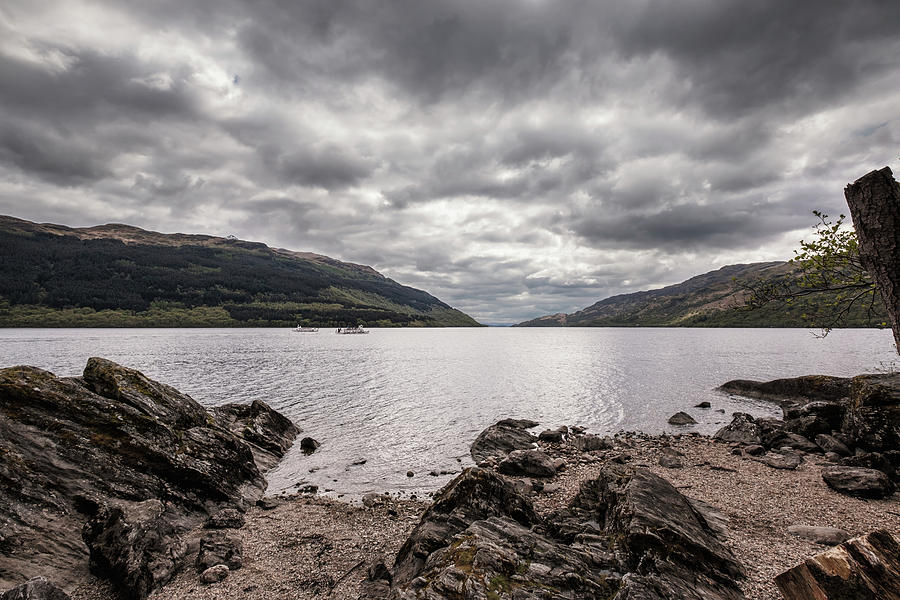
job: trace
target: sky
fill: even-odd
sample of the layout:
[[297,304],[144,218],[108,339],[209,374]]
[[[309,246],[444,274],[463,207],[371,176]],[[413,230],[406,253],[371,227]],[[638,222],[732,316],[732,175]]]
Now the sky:
[[158,231],[228,235],[372,266],[390,278],[427,291],[485,323],[504,324],[582,308],[611,295],[667,285],[728,264],[787,259],[816,222],[811,212],[844,213],[843,186],[875,168],[900,168],[900,3],[895,0],[405,0],[158,0],[152,1],[4,0],[0,5],[0,214],[72,226],[120,222]]

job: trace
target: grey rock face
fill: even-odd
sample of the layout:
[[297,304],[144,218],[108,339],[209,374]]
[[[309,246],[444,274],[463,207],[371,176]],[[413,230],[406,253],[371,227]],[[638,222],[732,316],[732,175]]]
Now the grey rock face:
[[[528,500],[515,492],[500,476],[483,469],[468,469],[440,493],[400,551],[391,576],[379,578],[378,593],[393,600],[479,598],[526,600],[576,598],[684,598],[690,600],[741,600],[743,596],[733,580],[743,575],[740,567],[698,511],[671,484],[649,472],[626,469],[605,471],[598,479],[584,484],[570,507],[543,520],[535,515]],[[655,595],[640,595],[649,590]]]
[[510,453],[505,459],[501,461],[497,468],[500,473],[517,476],[538,477],[552,477],[556,475],[556,469],[553,461],[547,454],[540,450],[532,449],[525,450],[516,450]]
[[300,430],[295,424],[260,400],[255,400],[249,404],[226,404],[212,409],[218,421],[250,446],[254,459],[261,470],[265,471],[275,466],[292,445]]
[[822,477],[829,486],[839,492],[850,495],[868,498],[883,498],[892,495],[896,487],[883,472],[873,469],[859,467],[833,466],[822,469]]
[[506,419],[482,431],[470,447],[470,453],[473,459],[477,463],[490,459],[502,460],[511,452],[515,450],[532,448],[538,439],[525,428],[538,425],[532,421]]
[[0,600],[70,600],[69,596],[56,586],[49,582],[43,577],[36,577],[12,589],[0,594]]
[[[0,455],[0,503],[16,527],[0,550],[0,587],[18,584],[35,574],[36,565],[64,589],[86,574],[90,557],[99,574],[111,576],[123,593],[138,598],[181,565],[156,560],[155,555],[180,556],[178,539],[184,531],[203,522],[210,513],[255,501],[267,486],[252,445],[242,437],[281,439],[280,449],[289,445],[294,425],[261,403],[245,411],[250,420],[236,434],[184,393],[107,360],[91,358],[81,378],[59,378],[44,370],[25,366],[0,369]],[[83,530],[85,544],[71,533]],[[143,504],[143,500],[159,498],[157,504]],[[266,422],[275,428],[266,435]],[[270,450],[259,454],[274,457]]]

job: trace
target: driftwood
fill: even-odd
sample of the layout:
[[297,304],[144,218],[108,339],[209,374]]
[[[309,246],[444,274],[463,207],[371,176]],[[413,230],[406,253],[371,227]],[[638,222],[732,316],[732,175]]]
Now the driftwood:
[[879,530],[863,536],[854,538],[821,553],[777,576],[775,582],[786,600],[900,600],[900,539],[885,530]]
[[845,196],[859,241],[860,260],[873,279],[889,315],[898,352],[900,352],[900,186],[894,179],[890,168],[885,167],[865,175],[845,188]]

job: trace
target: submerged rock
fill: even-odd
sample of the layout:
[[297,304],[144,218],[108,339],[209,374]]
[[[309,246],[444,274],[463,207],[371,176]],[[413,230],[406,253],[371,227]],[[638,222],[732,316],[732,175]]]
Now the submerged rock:
[[504,419],[482,431],[470,447],[470,453],[474,461],[478,463],[491,459],[499,461],[503,459],[511,452],[516,450],[533,448],[537,438],[525,429],[538,425],[535,421]]
[[[39,570],[65,589],[86,575],[90,557],[98,574],[112,578],[125,596],[140,598],[182,566],[180,535],[223,508],[243,507],[261,497],[267,483],[260,472],[290,445],[297,427],[259,401],[241,411],[234,407],[211,414],[187,395],[135,371],[101,358],[90,358],[81,378],[60,378],[45,370],[24,366],[0,369],[0,456],[0,503],[14,527],[4,532],[4,542],[0,547],[0,588],[25,582]],[[84,528],[84,542],[72,535]],[[225,412],[235,418],[219,419]]]
[[682,411],[674,414],[668,419],[668,423],[674,425],[682,425],[697,424],[696,420],[688,414]]

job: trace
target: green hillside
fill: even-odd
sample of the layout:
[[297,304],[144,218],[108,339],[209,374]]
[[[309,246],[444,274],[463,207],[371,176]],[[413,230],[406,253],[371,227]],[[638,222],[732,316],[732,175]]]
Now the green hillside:
[[163,234],[117,224],[80,228],[35,223],[0,215],[0,327],[157,327],[308,326],[335,327],[361,324],[373,327],[414,326],[479,326],[475,320],[425,292],[398,283],[365,266],[343,262],[320,255],[271,248],[261,243],[203,235]]
[[[794,266],[786,262],[768,262],[725,266],[720,269],[694,277],[684,282],[658,289],[614,296],[600,301],[575,313],[549,315],[521,323],[516,326],[527,327],[678,326],[689,327],[826,327],[831,325],[827,294],[812,295],[786,303],[773,303],[749,311],[745,306],[748,293],[743,285],[748,282],[777,280],[794,277]],[[842,319],[840,325],[844,327],[870,327],[888,319],[880,299],[875,307],[876,319],[869,319],[865,305],[854,306]]]

